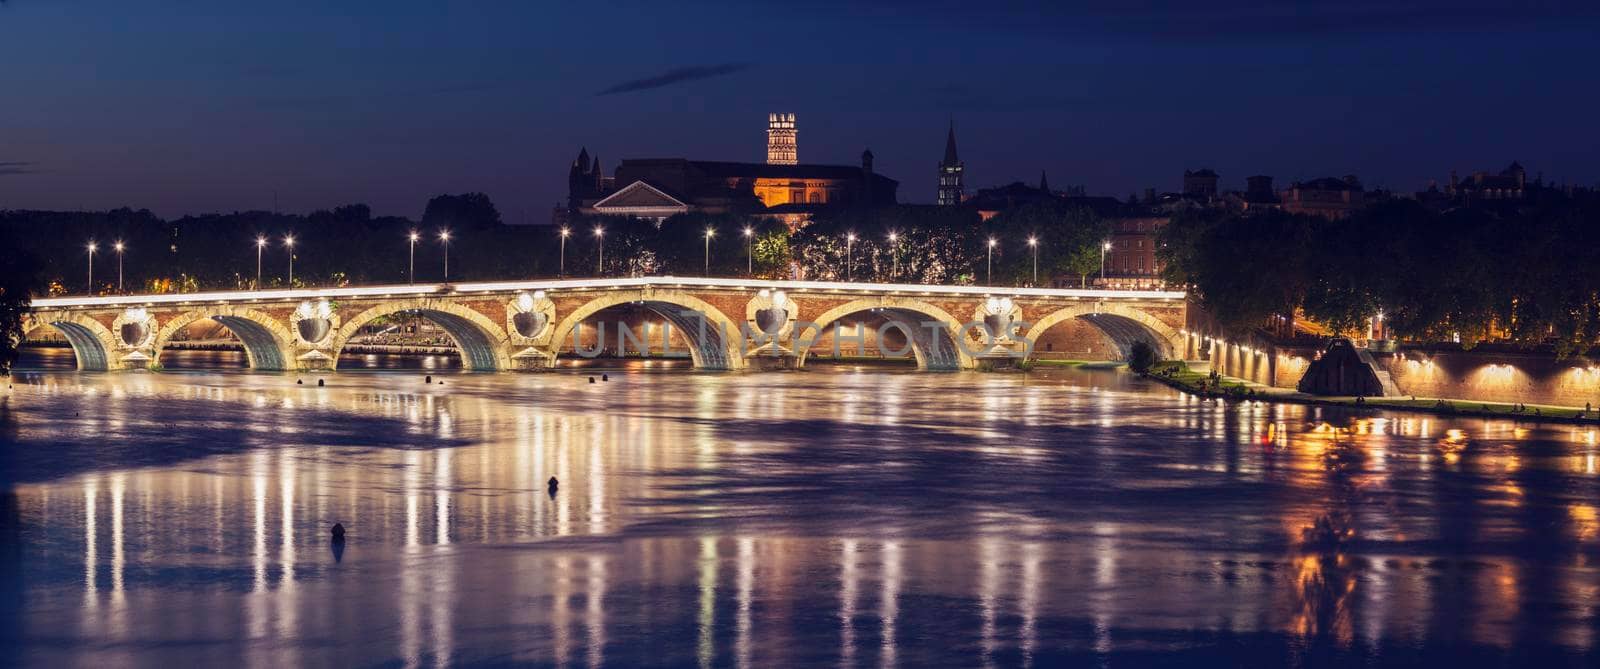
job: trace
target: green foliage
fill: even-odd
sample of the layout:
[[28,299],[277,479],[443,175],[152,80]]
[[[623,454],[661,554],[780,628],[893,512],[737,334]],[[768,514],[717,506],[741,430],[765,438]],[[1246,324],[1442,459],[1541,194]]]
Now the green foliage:
[[1000,241],[995,250],[995,283],[1030,284],[1033,277],[1033,248],[1024,241],[1030,238],[1037,240],[1038,274],[1041,283],[1046,283],[1053,274],[1062,273],[1078,275],[1081,283],[1086,283],[1087,277],[1098,273],[1101,266],[1101,248],[1111,235],[1111,224],[1088,208],[1064,202],[1045,201],[1031,203],[1002,212],[987,222],[988,233]]
[[39,265],[35,257],[21,247],[4,229],[0,229],[0,253],[0,376],[8,376],[12,365],[17,358],[17,346],[26,333],[22,332],[22,319],[29,309],[33,294],[40,289]]
[[1158,360],[1155,349],[1144,341],[1136,341],[1131,345],[1127,363],[1132,371],[1142,374],[1148,373]]
[[[423,226],[431,229],[476,230],[494,227],[502,224],[500,213],[486,194],[474,192],[457,195],[439,195],[429,200],[424,211],[422,222]],[[350,205],[335,211],[348,210],[358,207],[366,212],[365,218],[370,218],[370,212],[365,205]],[[349,214],[359,214],[359,211],[348,211]]]
[[1178,213],[1160,233],[1158,250],[1167,281],[1187,286],[1224,328],[1236,333],[1260,326],[1276,315],[1303,314],[1338,331],[1361,332],[1380,311],[1393,336],[1443,342],[1459,336],[1464,344],[1504,336],[1527,345],[1549,345],[1562,354],[1590,348],[1600,334],[1600,226],[1600,198],[1589,192],[1572,196],[1544,190],[1530,201],[1482,202],[1441,212],[1401,199],[1382,202],[1339,220],[1274,212],[1234,214],[1203,211]]

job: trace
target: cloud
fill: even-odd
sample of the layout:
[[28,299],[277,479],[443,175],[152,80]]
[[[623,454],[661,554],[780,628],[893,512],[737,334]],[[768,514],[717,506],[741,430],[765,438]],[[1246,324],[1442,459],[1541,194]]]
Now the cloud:
[[[34,167],[35,163],[24,161],[0,161],[0,176],[28,174],[36,173],[38,171]],[[4,4],[4,0],[0,0],[0,4]]]
[[749,63],[722,63],[724,64],[693,66],[676,68],[654,76],[625,81],[599,91],[595,96],[601,96],[659,88],[675,84],[717,77],[738,72],[749,67]]

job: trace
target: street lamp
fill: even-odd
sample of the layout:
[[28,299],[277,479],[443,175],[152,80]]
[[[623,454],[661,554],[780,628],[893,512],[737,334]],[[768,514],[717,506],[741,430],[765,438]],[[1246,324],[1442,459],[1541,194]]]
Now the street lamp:
[[847,281],[851,281],[853,274],[853,243],[857,237],[853,232],[847,234]]
[[293,252],[294,238],[292,235],[286,235],[284,242],[289,254],[288,277],[289,288],[293,288],[293,270],[294,250]]
[[1102,244],[1101,263],[1101,274],[1102,286],[1103,288],[1105,277],[1105,255],[1112,247],[1111,242],[1107,241]]
[[1038,285],[1038,279],[1037,275],[1038,265],[1038,252],[1037,237],[1031,236],[1026,240],[1032,251],[1033,257],[1032,283],[1036,288]]
[[997,240],[991,237],[987,241],[987,246],[988,250],[987,257],[987,278],[986,283],[993,286],[992,277],[992,260],[993,252],[997,244]]
[[408,280],[410,284],[415,284],[415,244],[420,240],[420,235],[416,230],[412,230],[409,234],[409,261]]
[[264,236],[258,236],[256,241],[257,251],[257,270],[256,283],[254,287],[259,290],[262,276],[262,254],[264,249],[268,244],[268,239]]
[[564,268],[565,245],[571,232],[569,228],[563,227],[560,230],[560,258],[559,263],[558,276],[564,277],[565,273]]
[[443,261],[444,281],[448,283],[448,249],[450,237],[450,232],[447,230],[441,230],[439,234],[439,238],[443,246]]
[[86,246],[88,254],[88,280],[87,295],[93,295],[93,261],[94,255],[97,249],[97,244],[91,240]]
[[891,245],[892,264],[891,279],[898,280],[898,246],[897,244],[898,236],[897,232],[889,232],[888,239]]
[[596,241],[598,254],[597,269],[597,276],[603,275],[603,237],[604,231],[602,227],[597,225],[594,229],[594,234]]
[[118,292],[123,293],[123,253],[125,249],[124,243],[120,240],[114,243],[114,248],[117,253],[118,259]]
[[704,236],[705,244],[703,274],[705,276],[709,276],[709,242],[715,234],[714,229],[708,227],[705,232]]
[[753,229],[747,225],[743,230],[743,234],[747,242],[747,276],[753,276]]

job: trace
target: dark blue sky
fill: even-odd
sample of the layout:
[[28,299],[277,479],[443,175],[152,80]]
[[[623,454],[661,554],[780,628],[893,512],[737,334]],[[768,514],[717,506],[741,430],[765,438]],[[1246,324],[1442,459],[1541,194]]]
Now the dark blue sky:
[[1121,195],[1150,186],[1176,191],[1184,168],[1212,166],[1231,189],[1256,172],[1287,180],[1356,173],[1369,184],[1412,191],[1451,170],[1499,169],[1514,158],[1550,179],[1593,184],[1600,175],[1599,3],[1548,4],[1534,11],[1501,3],[1279,5],[1264,12],[1231,2],[1052,4],[1043,8],[1003,3],[603,3],[381,2],[129,2],[122,0],[0,0],[0,208],[147,207],[163,215],[264,208],[300,211],[366,201],[379,213],[419,216],[427,198],[441,192],[485,191],[511,220],[547,221],[551,204],[564,196],[567,165],[582,144],[601,157],[608,171],[624,156],[762,161],[766,112],[797,112],[801,161],[852,164],[870,146],[880,171],[901,181],[901,201],[931,202],[946,122],[954,116],[970,188],[1050,175],[1052,186],[1086,185],[1091,193]]

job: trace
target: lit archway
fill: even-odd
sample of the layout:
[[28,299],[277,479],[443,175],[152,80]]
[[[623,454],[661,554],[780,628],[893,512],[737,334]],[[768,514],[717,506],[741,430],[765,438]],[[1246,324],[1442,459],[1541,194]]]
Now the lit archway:
[[[827,332],[834,323],[851,315],[864,312],[877,313],[890,323],[896,324],[909,341],[919,369],[933,371],[951,371],[974,368],[976,364],[970,353],[957,343],[956,331],[963,323],[943,309],[919,300],[895,297],[860,299],[838,306],[819,315],[807,325],[816,324],[809,336],[816,338]],[[811,345],[796,346],[797,364],[803,367],[810,352]]]
[[159,364],[166,346],[177,333],[199,321],[211,320],[227,328],[242,343],[250,368],[262,371],[287,371],[295,368],[291,335],[283,324],[268,314],[248,308],[221,305],[214,307],[185,312],[162,323],[154,339],[152,356],[154,364]]
[[508,337],[503,328],[487,317],[472,309],[452,302],[430,298],[420,298],[385,303],[368,309],[345,321],[333,338],[330,347],[333,352],[334,366],[347,343],[366,325],[379,318],[404,313],[413,313],[425,318],[445,331],[460,352],[464,369],[470,371],[494,371],[509,368]]
[[664,319],[687,340],[694,366],[699,369],[722,370],[742,369],[745,365],[742,350],[742,333],[738,324],[713,305],[691,295],[676,292],[646,289],[642,290],[610,291],[586,303],[563,318],[553,331],[548,362],[554,367],[562,343],[572,337],[579,324],[606,309],[622,305],[634,305],[648,310]]
[[1091,303],[1064,308],[1046,315],[1030,326],[1026,336],[1030,342],[1038,342],[1050,328],[1068,320],[1081,319],[1103,333],[1117,348],[1120,359],[1126,359],[1134,343],[1142,341],[1150,345],[1161,359],[1170,359],[1181,349],[1179,333],[1159,319],[1142,310],[1121,305],[1096,305]]
[[43,328],[50,328],[62,334],[72,348],[78,369],[82,371],[106,371],[123,368],[121,363],[113,358],[117,346],[115,338],[105,325],[84,315],[68,312],[42,312],[29,315],[24,326],[24,339]]

